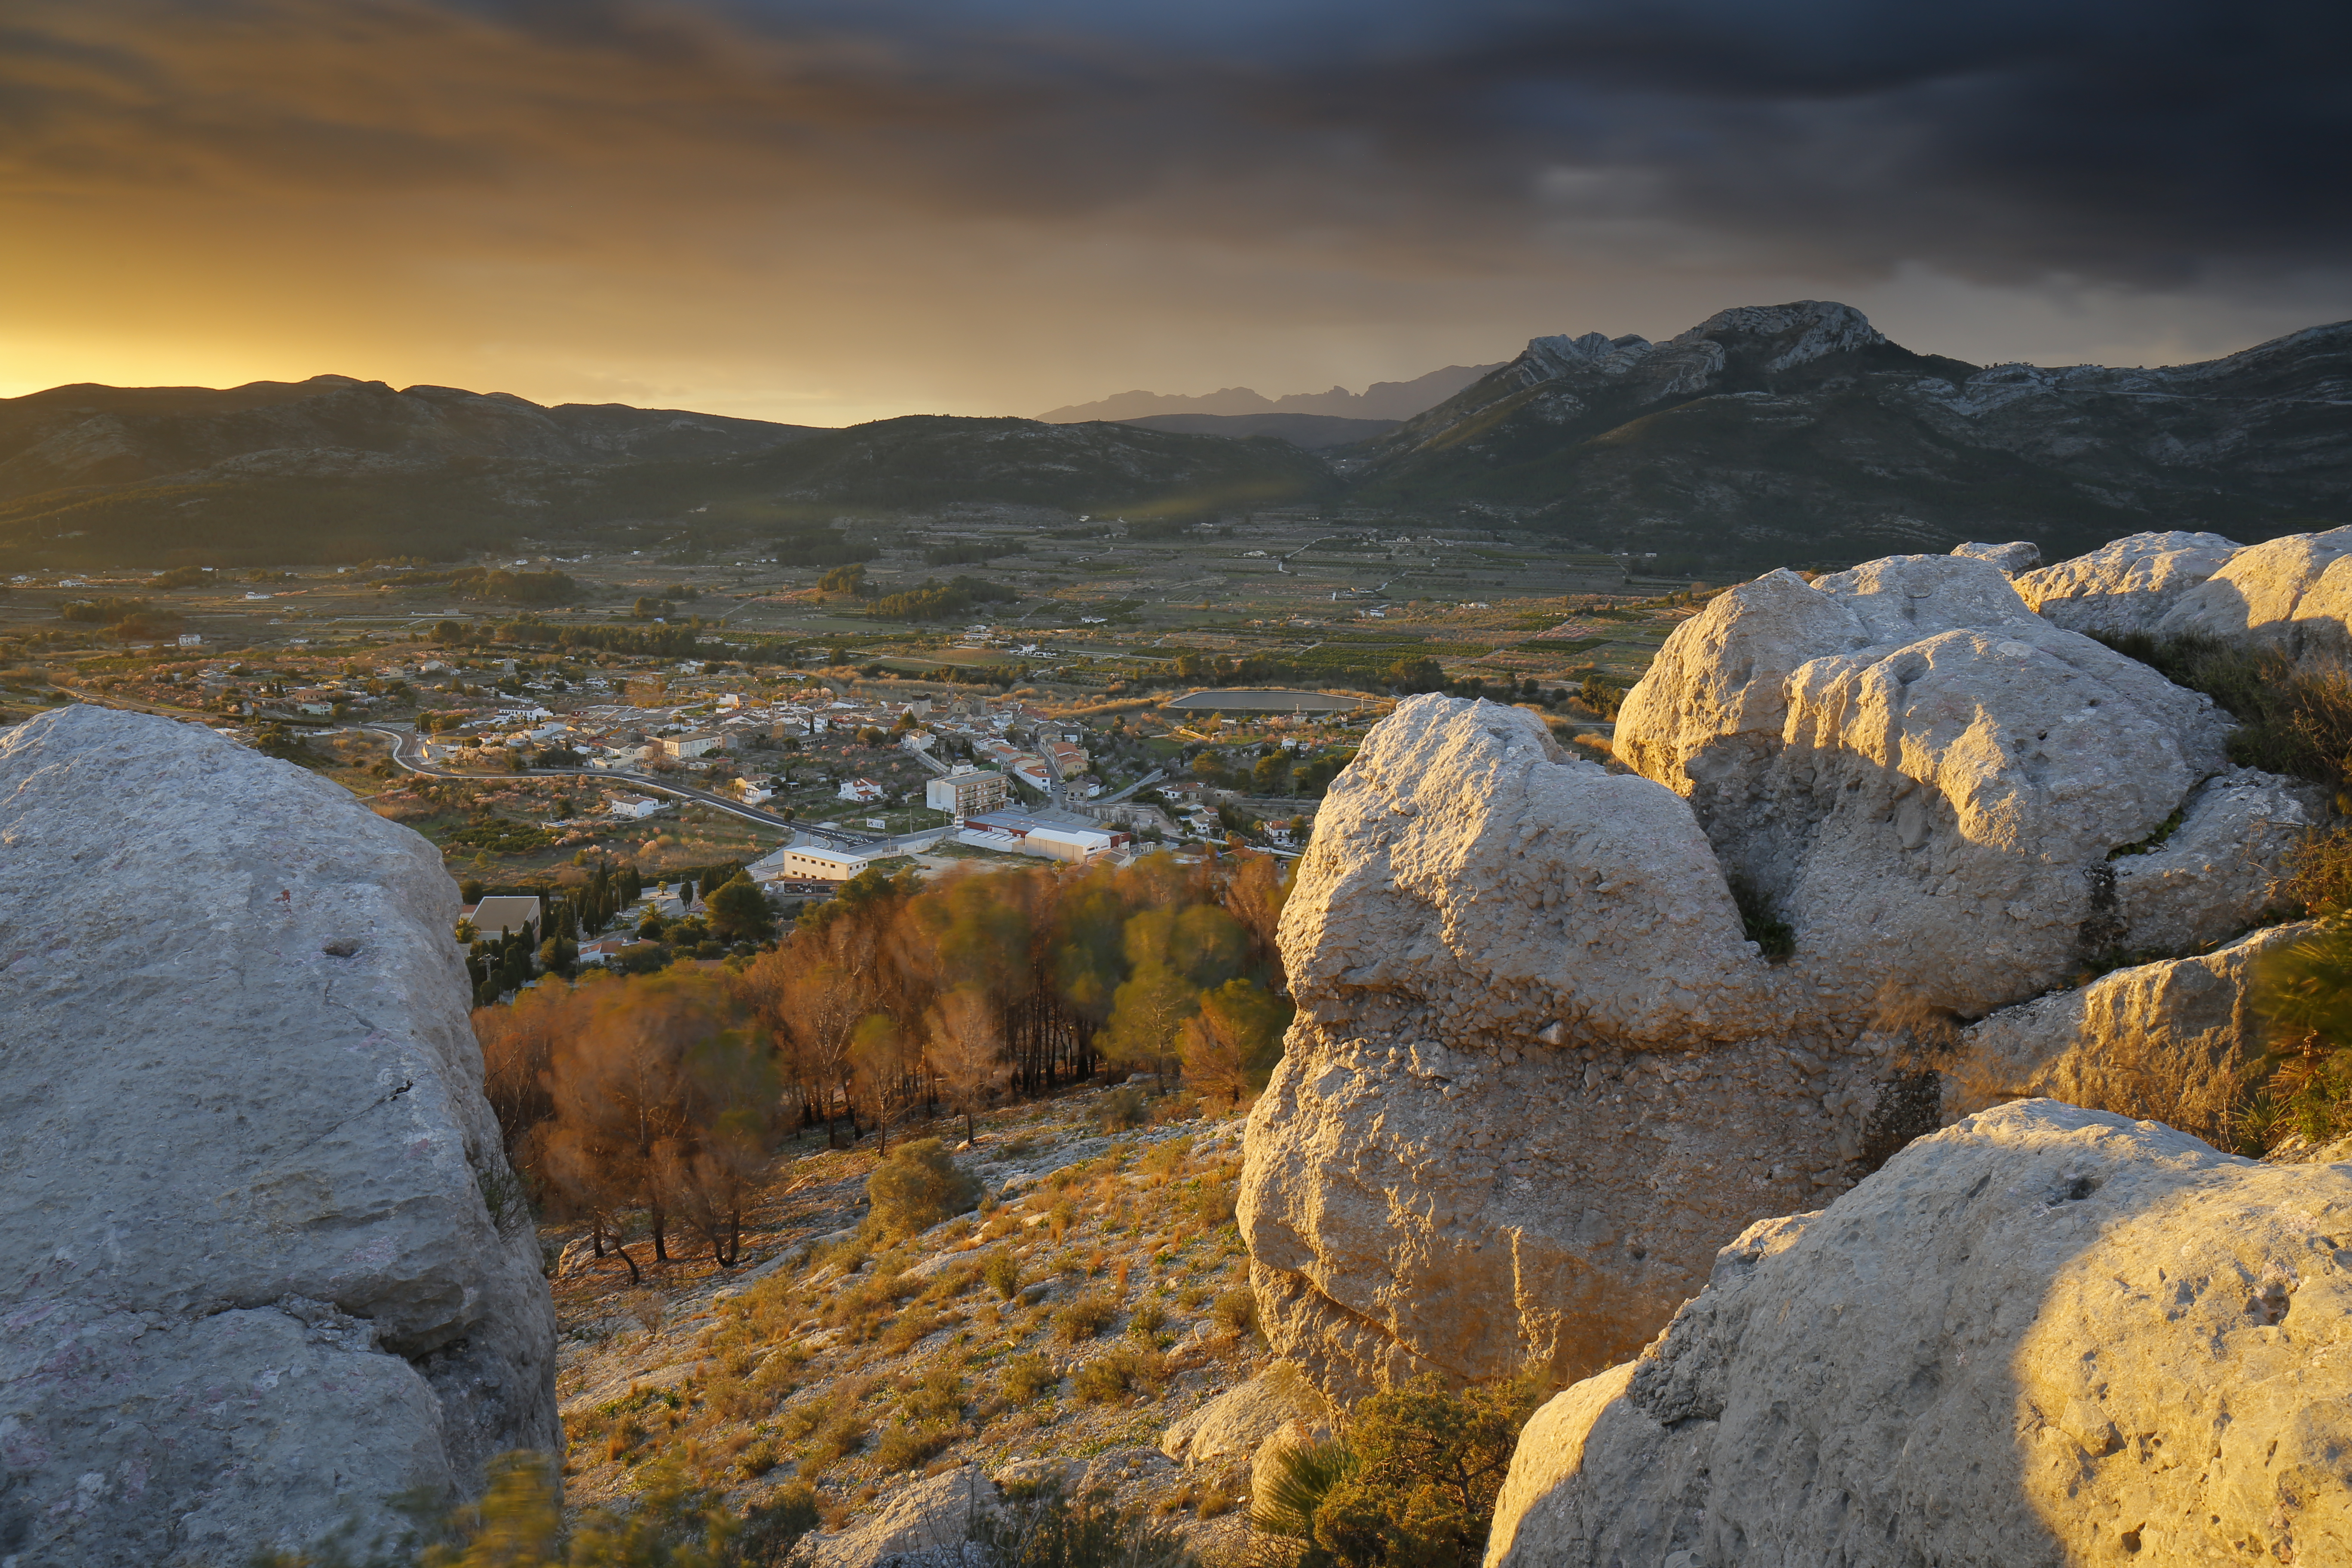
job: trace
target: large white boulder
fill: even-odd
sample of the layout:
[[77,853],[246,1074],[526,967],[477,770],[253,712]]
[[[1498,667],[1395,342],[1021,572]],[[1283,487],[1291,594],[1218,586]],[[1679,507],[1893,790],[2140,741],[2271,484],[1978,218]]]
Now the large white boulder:
[[[1973,1015],[2038,992],[2068,972],[2085,945],[2085,923],[2115,924],[2105,858],[2158,832],[2224,763],[2225,715],[2142,664],[2033,615],[2001,573],[1981,562],[1945,556],[1891,557],[1809,584],[1784,571],[1731,589],[1676,630],[1619,715],[1617,752],[1632,767],[1685,796],[1724,867],[1793,929],[1800,964],[1847,984],[1873,973],[1927,1004]],[[2183,854],[2168,861],[2172,897],[2142,900],[2156,935],[2139,943],[2126,926],[2091,945],[2171,945],[2170,931],[2194,921],[2180,905],[2229,901],[2199,880],[2245,881],[2247,869]]]
[[[1905,556],[1811,581],[1780,571],[1724,593],[1676,630],[1620,713],[1615,749],[1640,777],[1564,758],[1531,713],[1429,696],[1401,704],[1333,785],[1283,916],[1282,944],[1299,1012],[1282,1062],[1250,1122],[1240,1210],[1265,1321],[1276,1349],[1342,1395],[1431,1370],[1457,1379],[1502,1375],[1532,1360],[1575,1377],[1629,1356],[1702,1280],[1715,1250],[1748,1222],[1832,1196],[1938,1116],[1913,1021],[1976,1019],[2063,987],[2123,952],[2186,953],[2243,931],[2275,900],[2282,862],[2326,806],[2303,785],[2227,765],[2228,716],[2145,665],[2036,616],[1998,566],[1964,556]],[[2210,1052],[2184,1064],[2190,1074],[2222,1070]]]
[[2053,625],[2105,638],[2150,632],[2179,600],[2219,571],[2243,546],[2215,533],[2172,531],[2137,533],[2119,539],[2088,553],[2016,575],[2015,585],[2026,603]]
[[1517,710],[1427,696],[1403,703],[1333,785],[1283,916],[1282,944],[1301,1012],[1272,1083],[1250,1121],[1240,1211],[1265,1323],[1276,1349],[1346,1395],[1428,1370],[1460,1378],[1505,1374],[1533,1359],[1576,1376],[1631,1353],[1699,1282],[1722,1239],[1835,1181],[1863,1152],[1882,1066],[1858,1040],[1875,981],[1769,963],[1747,938],[1720,870],[1686,805],[1662,785],[1561,756],[1534,716]]
[[2027,540],[1999,543],[1979,542],[1964,542],[1948,552],[1957,557],[1985,562],[2012,576],[2042,567],[2042,556],[2039,545]]
[[2312,534],[2291,535],[2240,550],[2201,584],[2182,595],[2151,629],[2159,637],[2203,637],[2278,652],[2294,660],[2341,663],[2352,650],[2346,626],[2352,608],[2352,526]]
[[1737,1564],[2039,1568],[2086,1563],[2352,1562],[2352,1492],[2343,1478],[2352,1431],[2352,1165],[2257,1165],[2163,1127],[2036,1100],[2000,1107],[1910,1147],[1823,1212],[1759,1224],[1724,1249],[1708,1285],[1639,1358],[1557,1395],[1524,1430],[1498,1504],[1487,1568],[1726,1568]]
[[22,1565],[215,1564],[308,1545],[348,1521],[366,1533],[394,1523],[389,1500],[412,1489],[471,1490],[486,1457],[512,1447],[556,1448],[552,1311],[532,1230],[484,1096],[463,963],[451,935],[458,900],[434,848],[323,780],[192,725],[79,706],[45,714],[0,734],[0,889],[16,915],[0,945],[0,1248],[13,1262],[0,1296],[0,1552]]

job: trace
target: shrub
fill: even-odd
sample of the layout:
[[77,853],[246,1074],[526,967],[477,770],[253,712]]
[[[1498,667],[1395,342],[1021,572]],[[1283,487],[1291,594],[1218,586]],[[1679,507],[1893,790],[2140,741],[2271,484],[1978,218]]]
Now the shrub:
[[887,1236],[913,1235],[977,1205],[982,1188],[978,1179],[957,1166],[940,1139],[932,1138],[904,1142],[876,1168],[866,1184],[874,1225]]
[[1055,1315],[1055,1336],[1065,1342],[1073,1343],[1097,1337],[1117,1316],[1118,1307],[1107,1297],[1095,1292],[1072,1301]]
[[999,1247],[991,1252],[982,1266],[982,1276],[989,1287],[1002,1300],[1010,1301],[1018,1294],[1021,1283],[1020,1263],[1008,1249]]
[[961,1419],[965,1403],[965,1389],[962,1380],[951,1369],[940,1367],[935,1369],[910,1391],[906,1403],[909,1409],[924,1420],[950,1423]]
[[818,1431],[800,1460],[800,1475],[813,1479],[865,1444],[869,1429],[861,1415],[853,1404],[837,1409]]
[[1164,1180],[1180,1172],[1192,1146],[1192,1139],[1187,1137],[1169,1140],[1155,1145],[1144,1152],[1136,1162],[1137,1171],[1150,1177]]
[[1138,1304],[1130,1312],[1126,1331],[1129,1335],[1149,1342],[1167,1323],[1168,1314],[1163,1304],[1157,1300],[1147,1300]]
[[887,1474],[919,1468],[950,1446],[958,1435],[953,1427],[935,1421],[912,1424],[901,1421],[885,1430],[876,1444],[874,1459]]
[[2263,1081],[2240,1116],[2243,1139],[2250,1147],[2267,1149],[2295,1131],[2318,1143],[2352,1128],[2352,921],[2336,917],[2326,921],[2318,931],[2263,954],[2254,966],[2253,1002],[2265,1025],[2267,1050],[2261,1065]]
[[755,1479],[773,1470],[781,1461],[781,1456],[774,1443],[767,1439],[756,1439],[737,1455],[735,1463],[738,1472],[747,1479]]
[[2289,876],[2280,890],[2290,904],[2313,916],[2340,915],[2352,910],[2352,826],[2313,832],[2288,859]]
[[2116,650],[2149,665],[2175,683],[2205,693],[2240,721],[2228,744],[2231,760],[2242,765],[2308,778],[2341,787],[2352,779],[2352,675],[2340,670],[2304,673],[2279,650],[2248,650],[2209,637],[2161,639],[2136,633],[2105,640]]
[[999,1386],[1004,1399],[1016,1405],[1027,1405],[1059,1388],[1061,1377],[1040,1353],[1029,1352],[1013,1358],[1006,1363],[1000,1376]]
[[1139,1390],[1156,1391],[1165,1384],[1167,1374],[1163,1359],[1153,1352],[1124,1346],[1077,1368],[1072,1375],[1073,1394],[1083,1403],[1105,1404],[1117,1402]]
[[1106,1133],[1146,1124],[1150,1118],[1143,1091],[1139,1088],[1123,1087],[1106,1093],[1095,1107],[1094,1120],[1099,1131]]
[[1284,1461],[1284,1476],[1328,1481],[1311,1514],[1311,1544],[1349,1568],[1410,1564],[1416,1568],[1476,1568],[1483,1559],[1496,1500],[1521,1428],[1544,1396],[1544,1386],[1532,1377],[1475,1386],[1456,1394],[1432,1374],[1367,1398],[1355,1410],[1344,1456],[1291,1450],[1314,1457]]
[[1254,1294],[1245,1288],[1222,1293],[1216,1298],[1212,1309],[1212,1317],[1218,1326],[1227,1333],[1239,1336],[1255,1333],[1258,1328],[1257,1308]]
[[733,1542],[735,1560],[744,1568],[784,1568],[798,1542],[819,1525],[820,1516],[815,1491],[807,1482],[796,1480],[781,1489],[764,1502],[751,1507]]
[[1118,1509],[1106,1489],[1068,1499],[1056,1483],[1007,1486],[1001,1509],[974,1518],[969,1533],[987,1568],[1192,1568],[1195,1561],[1176,1531],[1139,1508]]

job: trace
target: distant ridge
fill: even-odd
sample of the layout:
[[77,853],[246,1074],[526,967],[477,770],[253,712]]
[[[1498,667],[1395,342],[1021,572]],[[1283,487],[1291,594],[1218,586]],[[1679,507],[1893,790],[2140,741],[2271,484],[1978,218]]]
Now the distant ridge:
[[1097,420],[1126,421],[1163,415],[1241,416],[1282,413],[1359,419],[1403,420],[1423,412],[1503,366],[1501,361],[1494,364],[1444,367],[1409,381],[1375,383],[1358,395],[1336,385],[1323,393],[1288,395],[1271,400],[1247,387],[1231,387],[1198,396],[1129,391],[1096,402],[1057,408],[1037,416],[1049,423],[1072,423]]
[[1141,427],[1186,434],[1244,438],[1258,436],[1274,436],[1303,449],[1317,450],[1366,440],[1397,427],[1400,420],[1360,418],[1284,412],[1246,415],[1174,414],[1148,416],[1116,422]]

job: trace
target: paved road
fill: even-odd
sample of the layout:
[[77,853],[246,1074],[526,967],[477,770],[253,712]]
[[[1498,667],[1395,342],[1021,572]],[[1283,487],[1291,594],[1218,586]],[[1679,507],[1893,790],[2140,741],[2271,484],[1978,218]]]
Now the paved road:
[[1108,795],[1088,803],[1092,805],[1112,805],[1126,801],[1137,793],[1161,781],[1166,775],[1162,770],[1154,769],[1133,783]]
[[[919,834],[897,837],[846,830],[824,825],[786,820],[717,794],[690,786],[658,781],[640,774],[612,770],[561,769],[531,769],[527,776],[541,777],[568,776],[614,783],[705,805],[765,827],[802,832],[847,848],[902,847],[908,840],[926,838],[933,835]],[[358,724],[346,726],[382,735],[393,742],[393,760],[401,769],[425,776],[478,780],[494,776],[436,768],[421,757],[424,738],[414,732],[387,726]]]

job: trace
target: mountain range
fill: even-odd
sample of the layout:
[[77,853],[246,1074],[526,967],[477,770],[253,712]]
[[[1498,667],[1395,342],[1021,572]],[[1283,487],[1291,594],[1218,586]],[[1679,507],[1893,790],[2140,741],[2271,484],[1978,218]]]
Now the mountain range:
[[510,395],[325,377],[224,389],[66,386],[0,402],[0,567],[353,561],[393,553],[447,558],[560,530],[637,524],[666,542],[690,531],[716,547],[809,527],[845,510],[923,511],[962,500],[1161,519],[1297,502],[1348,505],[1428,521],[1509,523],[1584,548],[1643,552],[1688,572],[1843,563],[1973,540],[2033,539],[2054,557],[2149,528],[2210,530],[2249,542],[2352,521],[2352,322],[2315,327],[2207,363],[2152,369],[1972,364],[1897,346],[1848,305],[1802,301],[1726,310],[1664,342],[1598,333],[1538,337],[1500,367],[1454,367],[1360,395],[1454,388],[1399,421],[1270,405],[1255,412],[1167,411],[1084,422],[909,416],[837,430],[613,405],[539,405]]
[[1387,433],[1330,455],[1359,503],[1401,509],[1478,506],[1591,544],[1743,563],[1840,562],[1905,551],[1942,550],[1967,539],[2034,538],[2053,554],[2074,554],[2126,533],[2154,528],[2210,529],[2249,542],[2352,520],[2352,322],[2311,328],[2211,362],[2154,369],[1974,364],[1901,348],[1843,303],[1801,301],[1726,310],[1665,342],[1597,333],[1535,338],[1515,360]]
[[1352,419],[1402,420],[1411,418],[1497,370],[1502,365],[1449,366],[1404,382],[1374,383],[1360,395],[1337,385],[1322,393],[1286,395],[1271,400],[1247,387],[1228,387],[1208,395],[1186,395],[1129,391],[1092,403],[1065,406],[1038,416],[1045,422],[1130,421],[1155,416],[1241,416],[1287,414]]
[[349,562],[398,554],[446,559],[562,530],[642,523],[666,542],[688,530],[712,546],[774,537],[827,521],[843,509],[891,511],[976,500],[1151,518],[1337,496],[1339,481],[1320,459],[1279,438],[1240,439],[1125,426],[913,416],[837,430],[614,405],[539,405],[510,395],[325,376],[222,389],[66,386],[0,402],[0,568]]

